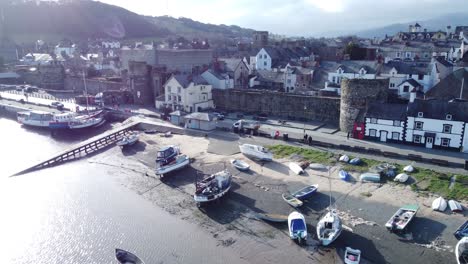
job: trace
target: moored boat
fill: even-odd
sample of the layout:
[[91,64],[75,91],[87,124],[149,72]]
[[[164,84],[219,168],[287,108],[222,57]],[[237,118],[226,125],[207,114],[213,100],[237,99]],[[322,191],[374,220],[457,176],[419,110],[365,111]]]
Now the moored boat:
[[341,155],[343,156],[340,156],[339,161],[341,162],[348,163],[350,159],[349,156],[345,155]]
[[288,166],[289,166],[290,170],[294,172],[295,174],[300,175],[300,174],[304,173],[304,171],[300,165],[294,162],[290,162]]
[[454,236],[458,239],[460,239],[464,237],[468,237],[468,220],[467,220],[454,232]]
[[418,210],[419,210],[419,206],[417,205],[405,205],[397,210],[395,214],[389,219],[385,225],[388,230],[393,232],[396,231],[404,231],[415,216]]
[[298,212],[295,211],[288,215],[288,223],[289,235],[292,240],[297,240],[299,244],[300,244],[307,239],[307,228],[305,219],[303,215]]
[[54,114],[48,112],[38,111],[28,111],[26,112],[21,112],[17,113],[17,121],[22,124],[24,125],[38,127],[49,127],[50,122],[54,120]]
[[345,181],[349,181],[351,177],[351,176],[348,172],[344,170],[340,170],[339,172],[339,176],[341,180]]
[[249,170],[250,166],[249,164],[241,160],[237,159],[231,159],[230,161],[232,165],[236,168],[241,171],[245,171]]
[[194,195],[194,199],[199,207],[201,203],[205,203],[216,200],[224,196],[231,188],[232,176],[230,172],[226,170],[224,170],[217,173],[211,175],[205,178],[200,181],[197,180],[195,184],[196,190]]
[[249,144],[243,144],[239,146],[241,153],[245,155],[245,156],[253,159],[257,159],[263,161],[272,161],[274,155],[262,146],[255,145]]
[[462,206],[458,201],[453,200],[449,200],[448,204],[451,211],[454,212],[461,212],[463,211],[463,207]]
[[356,157],[356,158],[351,159],[349,162],[349,164],[353,165],[357,165],[361,164],[361,159]]
[[161,177],[161,178],[165,176],[167,174],[174,171],[179,170],[184,168],[190,164],[190,158],[186,155],[179,155],[171,162],[167,164],[162,165],[157,163],[157,168],[156,166],[155,174]]
[[360,175],[360,181],[363,182],[373,182],[375,183],[380,182],[380,174],[376,173],[367,172]]
[[436,211],[440,211],[443,212],[445,211],[447,207],[447,203],[445,199],[443,197],[439,197],[435,199],[432,204],[432,209]]
[[144,264],[144,262],[138,257],[134,254],[125,250],[116,248],[115,251],[115,256],[119,263],[124,264]]
[[313,170],[325,171],[328,170],[327,166],[326,166],[322,164],[317,163],[313,163],[309,165],[309,168]]
[[318,188],[318,184],[314,184],[314,185],[307,186],[291,194],[292,196],[298,199],[303,200],[307,199],[316,192]]
[[397,175],[394,179],[394,181],[402,183],[404,183],[409,179],[409,175],[408,175],[404,173],[401,173]]
[[303,202],[291,195],[292,194],[283,193],[282,196],[283,200],[293,207],[297,208],[303,205]]
[[329,210],[319,221],[317,225],[317,236],[323,246],[328,246],[339,237],[342,231],[342,225],[341,220],[335,210]]
[[455,250],[456,259],[458,264],[468,264],[468,237],[463,237],[457,244]]
[[69,122],[68,127],[71,129],[80,129],[92,127],[95,127],[103,124],[105,121],[104,117],[99,117],[80,118],[76,118],[75,120]]
[[120,141],[117,142],[117,145],[122,147],[129,146],[130,146],[138,142],[139,138],[139,134],[137,132],[133,132],[128,135],[123,137]]
[[408,165],[404,167],[403,171],[409,173],[413,172],[414,171],[414,167],[412,165]]
[[344,260],[345,264],[359,264],[360,262],[361,255],[361,251],[357,249],[353,249],[349,247],[346,247],[345,255],[344,256]]

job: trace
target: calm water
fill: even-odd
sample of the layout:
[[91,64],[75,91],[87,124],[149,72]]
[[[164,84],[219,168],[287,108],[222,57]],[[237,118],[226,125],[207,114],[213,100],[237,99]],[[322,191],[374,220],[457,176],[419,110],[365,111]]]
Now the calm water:
[[208,234],[196,226],[185,222],[152,205],[141,197],[115,183],[106,170],[97,165],[89,164],[84,160],[18,177],[8,178],[10,174],[21,169],[31,162],[40,160],[57,152],[76,140],[53,140],[47,131],[39,132],[25,129],[12,120],[0,119],[0,129],[4,141],[0,153],[2,167],[0,181],[0,209],[2,213],[0,220],[1,263],[115,263],[113,252],[115,247],[121,247],[135,252],[148,263],[242,263],[239,256],[225,248],[215,246],[217,242]]

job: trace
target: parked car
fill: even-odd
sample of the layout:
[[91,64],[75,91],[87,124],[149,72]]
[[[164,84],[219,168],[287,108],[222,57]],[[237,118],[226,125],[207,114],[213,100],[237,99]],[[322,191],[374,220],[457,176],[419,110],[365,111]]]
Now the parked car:
[[218,118],[220,120],[224,120],[225,119],[225,115],[223,115],[223,114],[216,112],[211,113]]
[[58,102],[52,102],[50,105],[50,106],[55,108],[59,110],[63,110],[64,106],[62,103]]

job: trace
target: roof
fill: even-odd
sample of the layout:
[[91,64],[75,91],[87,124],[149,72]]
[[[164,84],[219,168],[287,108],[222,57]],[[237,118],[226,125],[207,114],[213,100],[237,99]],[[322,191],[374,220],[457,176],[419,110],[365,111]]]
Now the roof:
[[179,110],[172,112],[168,115],[173,116],[182,116],[186,114],[186,113]]
[[390,71],[394,68],[396,69],[398,74],[430,74],[431,70],[431,65],[427,63],[417,62],[392,61],[388,62],[388,63],[384,64],[380,71],[383,73],[390,73]]
[[407,116],[417,117],[419,112],[422,112],[424,118],[434,119],[445,120],[447,114],[452,114],[452,121],[459,121],[468,122],[468,102],[464,101],[456,101],[434,100],[423,100],[417,99],[413,102],[408,105],[408,109]]
[[283,81],[284,73],[279,71],[257,70],[257,80],[261,82],[272,82],[283,83]]
[[195,112],[190,114],[189,114],[185,116],[185,119],[191,119],[203,121],[212,121],[214,120],[214,116],[208,113],[200,112]]
[[446,67],[453,67],[453,64],[446,60],[445,58],[441,57],[436,57],[435,60],[439,63]]
[[235,71],[239,64],[242,63],[242,59],[232,58],[227,58],[225,59],[218,59],[221,61],[225,63],[226,69],[228,71]]
[[201,76],[200,75],[184,74],[176,74],[172,76],[183,86],[181,87],[187,88],[193,81],[194,85],[208,85],[207,81]]
[[380,66],[377,61],[343,61],[337,65],[336,70],[339,68],[343,69],[344,73],[359,73],[359,72],[363,67],[368,74],[375,74],[379,70]]
[[207,69],[209,70],[205,71],[210,73],[219,80],[224,80],[229,79],[232,77],[227,73],[219,72],[212,69]]
[[405,104],[391,104],[387,103],[373,102],[374,103],[370,103],[366,114],[366,117],[390,120],[406,120],[406,115],[407,105]]
[[462,88],[462,80],[465,79],[463,87],[462,99],[468,100],[468,71],[463,68],[458,70],[457,70],[452,73],[443,79],[426,93],[426,97],[431,98],[447,100],[455,99],[460,97],[460,93]]
[[400,84],[397,86],[400,86],[405,83],[409,83],[412,86],[416,88],[419,87],[423,86],[415,80],[411,78],[412,79],[408,79],[404,81]]

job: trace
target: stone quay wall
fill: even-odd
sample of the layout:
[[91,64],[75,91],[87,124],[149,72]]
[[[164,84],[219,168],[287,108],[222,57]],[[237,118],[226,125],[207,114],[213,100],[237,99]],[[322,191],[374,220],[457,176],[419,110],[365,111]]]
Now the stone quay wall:
[[[88,94],[92,94],[94,95],[101,92],[108,91],[118,91],[122,89],[124,85],[122,82],[114,82],[103,79],[86,79],[86,87],[88,91]],[[74,76],[67,76],[65,79],[65,90],[73,91],[78,92],[84,92],[84,82],[82,77]]]

